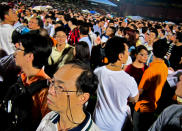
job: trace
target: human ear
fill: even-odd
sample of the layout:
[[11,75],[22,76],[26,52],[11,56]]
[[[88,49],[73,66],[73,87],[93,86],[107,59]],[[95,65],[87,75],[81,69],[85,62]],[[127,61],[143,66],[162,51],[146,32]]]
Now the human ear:
[[28,53],[27,56],[27,60],[29,61],[33,61],[34,57],[33,53]]
[[80,102],[82,105],[86,103],[90,97],[90,94],[88,93],[82,93],[84,94],[80,95]]
[[118,59],[121,61],[123,57],[123,54],[121,53],[118,55]]

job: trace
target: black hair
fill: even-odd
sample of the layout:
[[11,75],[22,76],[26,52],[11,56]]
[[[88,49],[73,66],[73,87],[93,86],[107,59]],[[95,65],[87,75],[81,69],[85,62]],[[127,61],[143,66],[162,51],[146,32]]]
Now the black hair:
[[83,41],[79,42],[75,45],[75,47],[76,53],[75,58],[80,60],[86,63],[89,63],[90,58],[90,54],[89,47],[87,43]]
[[116,32],[116,28],[112,26],[108,27],[112,29],[112,32],[111,37],[114,37]]
[[137,26],[135,24],[131,24],[131,26],[135,29],[133,30],[137,30]]
[[98,84],[98,79],[97,77],[93,72],[88,65],[81,61],[77,59],[75,59],[71,61],[65,64],[65,65],[67,64],[71,64],[72,66],[73,67],[82,69],[83,71],[77,79],[76,82],[76,87],[78,92],[89,93],[91,95],[95,94]]
[[147,32],[148,28],[146,27],[142,27],[142,33],[145,34]]
[[29,33],[22,35],[21,36],[19,40],[20,43],[22,43],[22,45],[24,48],[24,54],[31,53],[33,53],[34,57],[34,59],[32,63],[33,67],[35,67],[39,69],[41,69],[43,66],[48,64],[48,57],[50,56],[52,49],[52,45],[51,47],[50,40],[49,41],[47,37],[44,37],[36,33],[32,33],[31,30]]
[[27,19],[23,19],[22,23],[24,23],[28,24],[28,20]]
[[55,29],[55,34],[56,36],[57,32],[61,31],[65,33],[66,35],[67,31],[63,26],[60,26]]
[[45,18],[46,19],[50,18],[51,20],[52,18],[52,17],[48,15],[46,15]]
[[109,23],[114,23],[114,20],[110,20]]
[[135,54],[141,53],[139,52],[142,50],[144,50],[148,52],[147,48],[143,45],[140,45],[136,47],[135,50]]
[[157,29],[162,29],[162,27],[158,24],[156,24],[155,27]]
[[113,37],[106,42],[105,51],[106,56],[108,59],[109,63],[114,63],[118,60],[118,56],[120,53],[124,53],[125,49],[125,45],[123,45],[127,43],[127,40],[124,38],[119,37],[115,36],[116,37]]
[[73,25],[77,25],[77,19],[73,18],[70,18],[69,21],[71,21]]
[[80,26],[84,25],[85,22],[82,20],[77,20],[77,25],[81,25]]
[[21,33],[16,30],[15,29],[12,33],[12,38],[11,36],[12,40],[13,45],[14,44],[18,43],[18,41],[21,35]]
[[60,24],[62,27],[64,25],[62,21],[56,21],[55,25],[56,24]]
[[89,31],[89,28],[87,24],[85,22],[82,26],[81,25],[79,29],[80,33],[80,34],[84,35],[88,35]]
[[124,36],[126,35],[128,30],[132,30],[128,27],[124,27],[126,28],[123,27],[123,32]]
[[99,32],[95,32],[95,33],[97,37],[100,36]]
[[140,54],[140,51],[144,49],[146,51],[148,52],[146,53],[149,53],[147,49],[144,45],[140,45],[138,46],[133,50],[131,51],[130,55],[132,59],[132,61],[135,61],[136,60],[136,56],[139,52]]
[[155,35],[155,38],[159,36],[158,35],[157,29],[153,28],[150,30],[150,34],[152,31]]
[[34,13],[37,13],[36,10],[31,11]]
[[66,20],[68,22],[70,18],[70,16],[71,15],[68,14],[64,15],[65,22]]
[[5,18],[6,17],[4,17],[7,13],[8,15],[9,9],[11,9],[11,7],[7,5],[0,5],[0,18],[3,22]]
[[165,34],[165,30],[163,29],[161,29],[161,32],[164,36]]
[[176,39],[180,42],[182,42],[182,32],[177,32],[176,35]]
[[37,17],[37,19],[36,17],[37,23],[40,27],[41,28],[43,28],[44,25],[42,20],[41,19]]
[[123,32],[124,28],[125,27],[119,27],[118,30],[122,32]]
[[134,30],[136,34],[140,34],[141,33],[137,30]]
[[154,56],[158,58],[162,58],[163,59],[166,54],[168,50],[168,46],[169,47],[167,43],[167,40],[163,39],[159,39],[161,40],[156,40],[158,41],[154,42],[153,47],[153,52]]

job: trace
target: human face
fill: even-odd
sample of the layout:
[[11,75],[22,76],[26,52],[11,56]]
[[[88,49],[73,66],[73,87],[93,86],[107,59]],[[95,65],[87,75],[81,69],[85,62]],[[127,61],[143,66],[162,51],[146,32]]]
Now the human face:
[[128,47],[125,43],[124,46],[125,44],[125,50],[123,54],[123,64],[125,64],[127,62],[129,53],[128,51]]
[[30,11],[29,10],[25,10],[27,11],[25,12],[27,16],[31,15]]
[[148,52],[146,50],[142,49],[136,56],[136,61],[138,61],[140,63],[146,63],[146,62],[148,58]]
[[28,27],[32,30],[40,29],[39,28],[37,19],[33,18],[31,19],[30,20],[28,24]]
[[138,41],[139,37],[139,34],[137,32],[136,34],[136,38]]
[[61,113],[66,113],[68,106],[69,103],[67,102],[70,102],[70,109],[75,109],[82,108],[83,105],[80,102],[81,93],[77,92],[76,83],[77,78],[78,78],[83,70],[79,69],[75,67],[72,67],[72,65],[66,65],[62,67],[55,73],[53,80],[52,79],[53,84],[50,85],[47,98],[48,107],[52,110]]
[[15,49],[16,47],[15,58],[16,66],[18,66],[22,68],[25,63],[25,59],[24,48],[21,43],[19,45],[17,42]]
[[57,45],[59,45],[57,46],[65,44],[65,42],[67,38],[66,34],[62,31],[58,31],[56,34]]
[[113,32],[111,28],[109,26],[106,30],[106,34],[107,36],[111,36],[111,35]]
[[8,15],[6,15],[7,22],[8,21],[13,23],[16,22],[18,18],[14,10],[13,9],[9,9]]
[[155,41],[153,40],[157,37],[156,36],[154,32],[150,32],[149,38],[151,41]]

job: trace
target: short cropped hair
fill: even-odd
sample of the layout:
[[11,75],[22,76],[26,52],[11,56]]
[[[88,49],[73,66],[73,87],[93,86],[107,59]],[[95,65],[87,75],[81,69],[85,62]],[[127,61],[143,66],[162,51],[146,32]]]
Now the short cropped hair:
[[67,30],[62,26],[58,26],[60,27],[55,28],[55,34],[56,36],[57,32],[61,31],[65,33],[66,34],[67,34]]
[[162,58],[163,59],[167,52],[169,47],[166,40],[164,39],[159,39],[161,40],[156,40],[158,41],[154,42],[153,47],[153,52],[154,56],[158,58]]
[[125,49],[125,45],[123,44],[127,44],[127,40],[124,38],[119,37],[115,36],[113,38],[109,39],[106,43],[105,52],[106,56],[108,59],[109,63],[114,63],[118,60],[118,56],[120,53],[124,53]]
[[11,9],[11,7],[7,5],[0,5],[0,17],[1,21],[4,21],[5,17],[4,17],[7,13],[8,15],[9,9]]
[[42,28],[43,28],[44,25],[43,22],[40,18],[36,18],[37,22],[37,23],[41,29]]
[[96,91],[98,84],[98,79],[97,77],[93,72],[88,65],[79,60],[74,60],[72,61],[71,61],[65,64],[65,65],[68,64],[72,65],[72,67],[77,68],[79,68],[83,70],[83,71],[77,79],[76,82],[76,87],[78,92],[89,93],[91,95],[93,95]]
[[73,25],[77,25],[77,19],[73,18],[70,18],[69,21],[71,21]]
[[84,35],[88,35],[89,31],[89,27],[88,24],[87,26],[85,22],[82,26],[81,24],[79,31],[80,29],[80,34]]
[[135,50],[135,54],[141,53],[139,52],[142,50],[144,50],[148,52],[147,48],[143,45],[138,45],[140,46],[137,46]]
[[33,67],[40,69],[45,65],[49,64],[48,63],[48,58],[50,55],[52,51],[52,48],[50,42],[47,37],[44,37],[39,34],[37,34],[29,32],[29,33],[22,35],[21,36],[19,39],[19,42],[23,44],[22,45],[24,48],[24,54],[31,53],[33,53],[34,57],[34,59],[32,63]]

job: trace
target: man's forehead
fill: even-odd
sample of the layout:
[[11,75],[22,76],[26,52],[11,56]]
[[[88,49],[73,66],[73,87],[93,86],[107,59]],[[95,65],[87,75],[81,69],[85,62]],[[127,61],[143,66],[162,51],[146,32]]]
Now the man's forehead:
[[67,65],[62,66],[64,67],[59,68],[57,72],[55,73],[54,77],[57,79],[61,79],[64,80],[62,79],[68,80],[73,79],[77,79],[83,71],[84,70],[76,66],[71,64],[67,64]]

